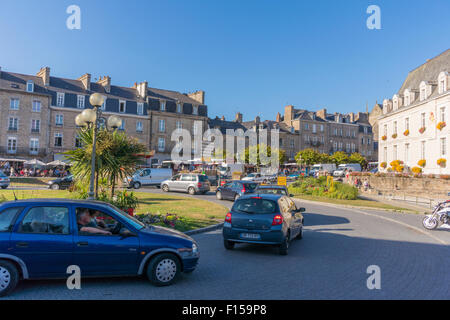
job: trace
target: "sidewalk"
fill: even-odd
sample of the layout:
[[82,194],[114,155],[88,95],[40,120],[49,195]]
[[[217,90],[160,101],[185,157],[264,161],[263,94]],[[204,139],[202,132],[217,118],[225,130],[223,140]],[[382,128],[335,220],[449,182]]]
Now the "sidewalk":
[[425,212],[430,213],[432,212],[432,208],[428,205],[421,203],[416,204],[409,201],[397,200],[393,200],[385,197],[372,194],[365,193],[361,193],[359,197],[362,199],[368,200],[372,200],[388,204],[393,206],[402,207],[408,209],[414,210],[420,212]]

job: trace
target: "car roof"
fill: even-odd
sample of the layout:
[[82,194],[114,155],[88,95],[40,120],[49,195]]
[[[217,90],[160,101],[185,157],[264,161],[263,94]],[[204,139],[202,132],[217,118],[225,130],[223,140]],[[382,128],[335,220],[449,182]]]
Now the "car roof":
[[261,198],[264,199],[275,201],[278,201],[278,199],[285,196],[285,195],[266,194],[251,193],[253,194],[247,194],[240,197],[239,196],[239,200],[243,199],[247,199],[252,198],[256,196]]
[[16,204],[21,205],[19,204],[30,205],[35,205],[40,204],[38,205],[47,204],[61,204],[92,205],[110,206],[110,204],[102,201],[94,200],[87,200],[56,198],[41,198],[37,199],[25,199],[15,200],[4,202],[3,201],[2,205]]

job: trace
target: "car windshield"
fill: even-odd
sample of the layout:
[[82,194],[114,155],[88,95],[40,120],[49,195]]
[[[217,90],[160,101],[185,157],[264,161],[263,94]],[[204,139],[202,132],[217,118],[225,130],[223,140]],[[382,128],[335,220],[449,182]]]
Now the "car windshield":
[[264,194],[270,194],[283,195],[287,195],[286,190],[281,188],[257,188],[255,192],[257,193]]
[[258,214],[268,214],[275,213],[277,206],[275,202],[271,200],[263,199],[256,197],[251,198],[243,199],[236,201],[232,208],[232,211],[247,213]]
[[258,184],[252,183],[250,184],[244,184],[245,188],[250,189],[248,190],[252,190],[256,189],[257,185]]
[[131,225],[135,228],[135,229],[140,230],[146,226],[143,222],[140,221],[126,213],[121,210],[115,206],[110,204],[107,205],[123,218]]

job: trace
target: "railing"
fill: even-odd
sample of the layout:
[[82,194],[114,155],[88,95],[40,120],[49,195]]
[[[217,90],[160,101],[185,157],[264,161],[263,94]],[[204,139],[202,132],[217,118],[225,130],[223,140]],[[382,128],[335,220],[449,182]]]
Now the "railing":
[[19,147],[14,149],[9,149],[6,147],[0,147],[0,155],[17,156],[27,157],[31,156],[40,157],[46,156],[47,153],[45,148],[38,148],[36,149]]

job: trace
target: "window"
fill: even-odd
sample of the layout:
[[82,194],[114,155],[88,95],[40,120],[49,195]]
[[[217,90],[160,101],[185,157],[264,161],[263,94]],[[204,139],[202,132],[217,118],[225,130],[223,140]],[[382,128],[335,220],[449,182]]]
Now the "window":
[[176,123],[176,127],[177,131],[181,131],[182,127],[182,122],[179,120],[177,120]]
[[56,114],[55,117],[55,124],[58,126],[62,126],[64,121],[64,118],[62,114]]
[[312,132],[315,133],[317,132],[316,124],[313,124],[312,127]]
[[[103,211],[85,208],[76,208],[76,212],[78,231],[79,235],[88,236],[119,236],[125,233],[129,233],[130,231],[125,229],[122,224],[114,218],[108,214]],[[117,229],[116,226],[120,226],[120,231],[118,227]],[[130,221],[127,219],[128,223]]]
[[139,115],[143,115],[144,104],[142,103],[138,103],[137,106],[137,114]]
[[422,101],[426,99],[426,88],[421,88],[420,91],[420,101]]
[[397,134],[397,121],[394,121],[393,126],[393,134]]
[[445,90],[445,80],[441,80],[439,83],[439,93],[442,94]]
[[10,131],[17,131],[18,129],[18,118],[12,117],[9,118],[8,129]]
[[408,130],[409,132],[409,118],[405,118],[405,131]]
[[34,92],[34,82],[32,80],[28,80],[27,82],[26,91],[29,92]]
[[408,162],[409,160],[409,153],[410,145],[411,144],[407,143],[405,145],[405,162]]
[[440,110],[440,120],[441,122],[445,122],[445,107],[441,107]]
[[363,131],[364,129],[364,134],[367,134],[368,132],[368,127],[364,127]]
[[165,111],[166,109],[166,102],[164,101],[160,101],[160,111]]
[[126,111],[126,101],[119,101],[119,112],[121,113],[125,113]]
[[158,141],[158,151],[159,151],[163,152],[165,149],[165,139],[163,138],[159,138]]
[[383,161],[386,162],[387,162],[387,147],[384,147],[383,157]]
[[309,124],[307,123],[305,123],[304,128],[304,130],[309,130]]
[[177,103],[177,113],[182,113],[182,107],[181,103]]
[[30,153],[33,154],[37,154],[39,150],[39,139],[35,138],[31,138],[33,139],[30,139]]
[[16,153],[17,149],[17,138],[13,137],[9,137],[7,141],[7,152],[10,153]]
[[122,131],[125,130],[125,121],[123,118],[120,126],[120,127],[117,129]]
[[320,127],[320,131],[323,132],[324,130],[324,125],[321,124]]
[[36,207],[30,209],[24,218],[19,229],[19,232],[24,233],[53,234],[69,234],[69,212],[68,208],[62,207]]
[[81,139],[78,134],[77,134],[75,138],[75,146],[76,148],[80,148],[83,147],[83,144]]
[[387,136],[387,124],[385,124],[383,130],[384,137],[385,136]]
[[294,139],[290,139],[290,147],[293,148],[294,148]]
[[195,106],[194,104],[193,109],[193,113],[194,115],[198,115],[198,106]]
[[65,94],[60,92],[58,92],[57,95],[56,104],[57,106],[62,107],[64,106]]
[[351,146],[352,152],[353,154],[356,150],[356,146],[355,143],[352,143]]
[[161,119],[159,121],[158,129],[159,127],[159,132],[165,132],[165,120]]
[[426,122],[426,115],[427,114],[423,113],[421,115],[421,127],[424,128],[425,128]]
[[34,133],[39,133],[40,129],[40,120],[34,119],[32,119],[31,124],[31,132]]
[[425,159],[425,141],[421,141],[421,159]]
[[393,160],[397,160],[398,159],[397,156],[398,156],[397,149],[397,145],[394,145],[393,148]]
[[106,110],[106,105],[107,97],[105,96],[103,96],[103,103],[100,108],[103,112],[104,111]]
[[19,99],[15,98],[11,98],[10,101],[10,109],[13,110],[19,110],[19,106],[20,102]]
[[83,95],[77,95],[77,107],[80,108],[84,108],[85,106],[85,96]]
[[62,141],[63,137],[62,133],[55,133],[54,138],[54,146],[57,147],[62,147]]
[[440,150],[441,156],[445,156],[446,154],[446,138],[441,138],[440,141]]
[[0,232],[11,231],[14,223],[15,218],[23,209],[23,207],[11,207],[13,208],[8,208],[4,210],[0,213]]
[[32,111],[35,112],[40,112],[41,110],[41,102],[38,100],[33,100],[32,105]]
[[141,121],[137,121],[136,124],[136,131],[139,132],[143,132],[143,125]]

